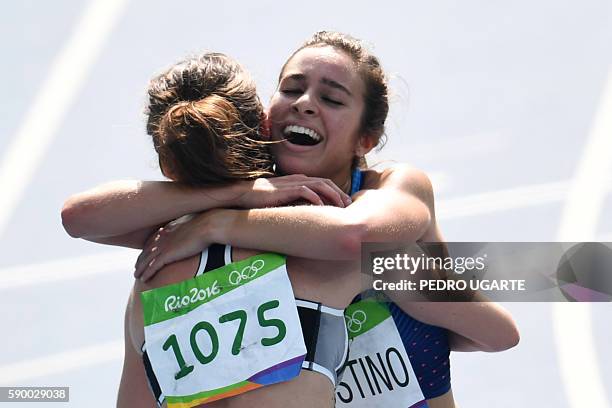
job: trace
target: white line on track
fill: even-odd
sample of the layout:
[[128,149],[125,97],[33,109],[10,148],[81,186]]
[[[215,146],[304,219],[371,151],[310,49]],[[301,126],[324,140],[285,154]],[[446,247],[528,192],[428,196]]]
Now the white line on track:
[[127,0],[93,0],[85,9],[68,41],[53,61],[49,73],[36,96],[0,162],[0,184],[2,192],[0,203],[0,238],[22,197],[60,126],[67,112],[87,78],[88,73],[98,57],[114,26],[122,14]]
[[[594,239],[597,232],[597,225],[608,189],[607,178],[612,172],[612,69],[610,69],[601,100],[588,140],[572,181],[559,228],[557,239],[563,242],[589,241]],[[561,376],[570,408],[577,408],[587,406],[595,408],[610,408],[596,354],[595,344],[592,335],[590,303],[556,303],[553,308],[553,326],[555,333],[555,341]]]
[[132,269],[139,251],[127,249],[118,249],[111,252],[57,260],[34,264],[16,266],[0,269],[0,290],[10,290],[22,287],[53,282],[86,278],[95,274],[115,272],[120,272],[131,278]]
[[596,232],[598,220],[603,208],[605,198],[609,190],[609,178],[612,173],[612,70],[611,68],[600,106],[597,112],[592,130],[570,186],[569,196],[564,209],[557,237],[562,240],[573,241],[585,241],[593,238]]
[[122,339],[85,347],[78,349],[59,353],[43,357],[0,366],[0,385],[21,385],[26,381],[36,378],[47,376],[51,376],[92,365],[115,361],[119,360],[123,358],[123,349],[124,345]]
[[539,205],[563,201],[568,193],[569,184],[566,180],[548,183],[522,186],[501,190],[489,192],[479,193],[467,196],[443,200],[439,200],[436,204],[436,218],[441,219],[450,219],[471,216]]

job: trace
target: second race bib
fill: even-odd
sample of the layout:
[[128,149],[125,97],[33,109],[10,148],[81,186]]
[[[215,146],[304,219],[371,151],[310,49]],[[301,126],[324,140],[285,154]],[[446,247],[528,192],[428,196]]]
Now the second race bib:
[[365,408],[423,408],[427,405],[408,357],[402,340],[387,306],[383,303],[365,300],[352,304],[345,311],[348,333],[351,340],[348,361],[341,381],[336,388],[336,407]]

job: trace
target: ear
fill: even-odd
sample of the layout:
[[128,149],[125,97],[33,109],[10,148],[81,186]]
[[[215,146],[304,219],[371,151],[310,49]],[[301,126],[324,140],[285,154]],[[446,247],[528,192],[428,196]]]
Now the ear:
[[368,153],[376,146],[376,138],[370,135],[362,135],[359,139],[358,144],[356,148],[355,154],[360,157],[364,157]]

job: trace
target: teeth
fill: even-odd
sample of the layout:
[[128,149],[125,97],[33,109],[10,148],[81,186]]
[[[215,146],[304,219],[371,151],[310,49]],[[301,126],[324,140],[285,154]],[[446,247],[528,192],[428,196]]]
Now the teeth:
[[313,130],[301,126],[293,125],[288,125],[284,130],[284,134],[287,135],[290,133],[297,133],[304,134],[310,137],[314,140],[316,141],[320,141],[321,140],[321,136]]

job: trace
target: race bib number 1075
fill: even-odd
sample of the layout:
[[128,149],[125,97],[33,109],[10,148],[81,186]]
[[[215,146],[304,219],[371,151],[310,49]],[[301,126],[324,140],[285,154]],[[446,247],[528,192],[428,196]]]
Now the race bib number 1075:
[[306,352],[292,289],[286,271],[284,257],[274,254],[262,254],[206,273],[193,279],[145,292],[141,296],[143,304],[146,348],[154,371],[169,407],[175,406],[185,408],[232,396],[263,386],[290,379],[298,375]]

